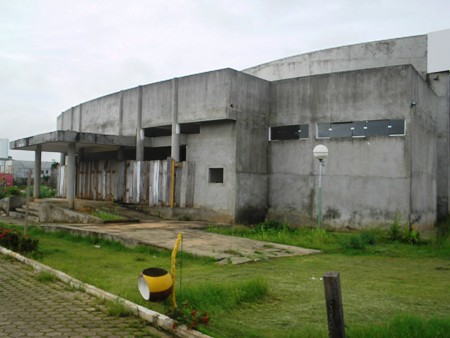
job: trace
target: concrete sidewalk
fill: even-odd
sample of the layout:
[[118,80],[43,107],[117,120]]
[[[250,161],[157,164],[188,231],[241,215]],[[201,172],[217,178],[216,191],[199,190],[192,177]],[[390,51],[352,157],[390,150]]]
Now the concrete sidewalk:
[[[142,244],[172,250],[179,233],[183,234],[183,250],[195,255],[213,257],[221,264],[237,264],[270,259],[279,257],[296,256],[319,253],[321,251],[285,245],[216,234],[205,231],[209,223],[188,221],[167,221],[135,211],[126,210],[127,217],[139,220],[139,223],[81,224],[46,224],[38,223],[33,225],[53,230],[64,230],[74,233],[86,235],[97,235],[103,238],[119,241],[130,246]],[[0,222],[24,224],[24,220],[9,217],[1,216]]]
[[38,282],[37,273],[33,268],[0,253],[0,337],[136,337],[170,337],[171,335],[158,331],[147,323],[134,316],[126,317],[111,317],[103,310],[104,306],[97,298],[57,280],[46,282]]
[[183,250],[195,255],[215,258],[219,264],[237,264],[270,259],[279,257],[296,256],[318,253],[321,251],[293,246],[271,243],[212,233],[205,231],[206,224],[195,222],[184,222],[155,220],[151,222],[128,224],[98,224],[92,225],[81,224],[77,225],[57,224],[39,226],[54,230],[61,229],[76,233],[95,234],[101,237],[120,241],[127,245],[134,245],[143,244],[172,250],[178,234],[183,234]]

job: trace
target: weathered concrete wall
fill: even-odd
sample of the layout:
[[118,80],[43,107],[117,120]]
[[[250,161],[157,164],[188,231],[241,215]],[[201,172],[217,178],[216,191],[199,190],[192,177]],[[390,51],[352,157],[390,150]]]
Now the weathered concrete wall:
[[144,86],[142,89],[142,128],[167,125],[171,125],[172,117],[171,113],[172,109],[172,85],[170,80]]
[[[187,161],[195,162],[195,176],[194,207],[214,210],[224,216],[220,221],[227,222],[232,222],[234,219],[235,202],[236,172],[236,126],[234,121],[219,121],[202,124],[200,133],[196,134],[188,135]],[[209,168],[223,168],[223,183],[209,183]]]
[[236,128],[236,221],[246,223],[254,223],[263,221],[266,215],[268,191],[267,180],[268,150],[267,126],[270,109],[270,86],[269,82],[238,72],[234,72],[234,78],[231,84],[230,103],[228,108],[237,119]]
[[436,122],[437,148],[437,209],[438,219],[448,215],[450,201],[449,196],[450,192],[449,169],[450,165],[449,158],[450,155],[449,150],[449,131],[450,125],[449,121],[450,109],[450,100],[449,96],[450,92],[450,81],[449,72],[433,73],[429,75],[428,84],[436,94],[438,98],[437,102],[433,102],[433,107],[437,108],[433,111],[433,115]]
[[83,132],[97,133],[102,134],[114,134],[119,135],[120,123],[120,93],[117,93],[106,96],[87,102],[82,105],[82,114],[81,127]]
[[355,70],[399,65],[412,64],[423,77],[425,76],[427,67],[427,36],[424,35],[359,44],[328,49],[281,59],[270,62],[243,70],[243,72],[271,81],[313,75]]
[[[437,141],[439,137],[437,133],[437,129],[435,117],[440,115],[438,112],[440,99],[415,72],[411,69],[411,83],[413,99],[416,103],[411,109],[412,117],[411,129],[409,133],[411,140],[411,150],[412,155],[411,162],[412,171],[411,194],[411,210],[410,221],[413,226],[423,229],[432,229],[437,217],[437,184],[438,180],[437,171],[437,162],[438,156]],[[438,119],[443,122],[448,121],[448,115],[447,118],[441,117]],[[443,194],[445,191],[445,186],[442,190]],[[448,147],[445,152],[448,154]]]
[[230,69],[225,69],[179,78],[178,81],[178,123],[202,121],[226,119],[230,97],[230,87],[234,71]]
[[312,148],[320,142],[328,147],[330,153],[324,169],[322,206],[324,221],[335,226],[356,226],[373,222],[388,222],[393,220],[396,215],[408,219],[410,207],[409,195],[411,174],[409,148],[409,135],[396,137],[380,137],[316,139],[316,123],[354,121],[384,119],[405,119],[407,131],[410,124],[411,87],[410,82],[411,66],[400,66],[323,75],[275,82],[272,85],[272,113],[270,117],[270,126],[309,123],[309,139],[282,141],[274,141],[270,142],[269,217],[278,217],[283,215],[289,221],[299,223],[311,223],[316,217],[316,205],[318,189],[317,179],[319,172],[318,163],[313,159]]
[[138,123],[138,109],[139,101],[138,103],[139,92],[139,88],[132,88],[121,92],[122,97],[121,100],[122,104],[121,111],[121,121],[120,134],[128,136],[135,136]]
[[253,114],[246,115],[246,119],[239,119],[236,123],[236,183],[236,219],[238,222],[251,223],[256,223],[264,220],[267,206],[267,197],[268,193],[267,180],[268,147],[267,134],[267,117],[262,110],[261,115]]

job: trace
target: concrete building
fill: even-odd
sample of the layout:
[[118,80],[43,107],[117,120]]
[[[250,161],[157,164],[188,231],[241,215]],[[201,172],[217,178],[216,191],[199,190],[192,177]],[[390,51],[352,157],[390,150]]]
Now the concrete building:
[[[169,208],[173,215],[186,214],[190,217],[231,222],[257,221],[266,217],[303,225],[315,223],[317,208],[317,177],[320,169],[311,152],[316,144],[325,144],[329,150],[322,181],[323,193],[322,200],[323,222],[334,227],[359,227],[374,224],[387,224],[397,218],[421,229],[433,226],[437,218],[447,216],[449,207],[449,110],[450,30],[423,35],[340,47],[286,58],[240,71],[225,69],[178,78],[128,89],[74,106],[57,117],[57,131],[11,142],[11,149],[35,150],[38,164],[41,150],[65,153],[62,159],[61,194],[67,197],[71,206],[75,197],[106,199],[145,204],[160,214]],[[170,156],[174,162],[165,162]]]

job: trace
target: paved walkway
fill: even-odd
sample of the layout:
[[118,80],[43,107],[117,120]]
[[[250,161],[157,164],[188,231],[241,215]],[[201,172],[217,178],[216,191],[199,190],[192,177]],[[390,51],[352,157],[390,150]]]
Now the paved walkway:
[[96,298],[78,290],[71,288],[67,285],[57,280],[48,282],[38,282],[37,277],[37,272],[32,268],[12,258],[0,254],[0,337],[169,337],[133,316],[120,318],[108,316],[105,310],[105,305],[100,304]]
[[125,224],[86,224],[72,225],[64,224],[40,225],[44,227],[49,227],[55,229],[64,229],[76,232],[94,233],[106,238],[114,238],[122,241],[130,245],[143,244],[172,250],[179,232],[183,234],[183,250],[195,255],[213,257],[221,264],[238,264],[281,257],[296,256],[318,253],[321,251],[292,246],[253,240],[243,238],[228,236],[207,232],[205,230],[206,225],[195,222],[170,222],[158,220],[150,222],[145,223]]

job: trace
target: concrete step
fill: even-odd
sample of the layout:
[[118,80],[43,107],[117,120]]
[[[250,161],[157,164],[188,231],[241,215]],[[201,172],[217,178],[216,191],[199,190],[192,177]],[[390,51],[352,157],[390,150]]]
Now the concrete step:
[[[25,214],[20,212],[14,211],[10,211],[9,214],[12,217],[23,219],[25,219]],[[28,221],[32,222],[39,223],[39,217],[29,214],[28,219]]]
[[[29,212],[28,210],[29,215],[31,215],[39,217],[39,211],[36,209],[29,208]],[[21,207],[23,208],[16,208],[16,212],[20,212],[21,213],[26,214],[26,207]]]
[[[30,202],[29,205],[29,209],[36,210],[38,210],[38,205],[36,203],[32,202]],[[22,205],[22,208],[25,209],[26,209],[26,204]]]

